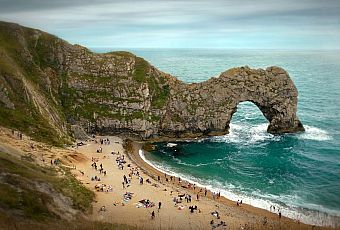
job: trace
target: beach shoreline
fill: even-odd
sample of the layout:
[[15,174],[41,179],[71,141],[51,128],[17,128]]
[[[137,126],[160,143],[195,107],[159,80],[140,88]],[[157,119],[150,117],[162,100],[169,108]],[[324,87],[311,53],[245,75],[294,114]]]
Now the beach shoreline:
[[[117,136],[99,136],[92,138],[78,146],[77,143],[67,148],[49,147],[42,143],[35,142],[25,136],[21,141],[12,136],[10,131],[5,131],[0,136],[0,148],[14,154],[25,154],[28,150],[37,164],[49,166],[51,159],[60,159],[62,167],[67,166],[79,181],[87,188],[95,193],[95,198],[92,204],[92,212],[86,214],[86,218],[94,222],[121,224],[130,226],[135,229],[247,229],[335,229],[330,227],[314,226],[297,222],[285,217],[279,218],[277,214],[245,204],[237,206],[235,202],[222,197],[213,200],[209,191],[206,198],[201,191],[198,200],[196,196],[200,188],[192,189],[185,188],[186,182],[178,183],[178,178],[173,178],[173,182],[167,181],[164,174],[146,163],[139,155],[139,151],[146,142],[127,141]],[[140,201],[145,199],[150,200],[154,205],[150,207],[142,207]],[[116,161],[125,156],[124,169],[120,168]],[[129,183],[122,186],[124,176],[130,178]],[[190,194],[191,202],[179,198]],[[106,188],[101,191],[96,188],[100,183]],[[138,175],[131,174],[132,169],[140,171]],[[131,199],[125,200],[125,194],[132,194]],[[108,144],[99,143],[102,139],[109,140]],[[93,162],[97,162],[98,170],[92,166]],[[103,165],[104,174],[98,171]],[[191,213],[190,207],[198,207]],[[140,182],[140,177],[144,178],[144,184]],[[93,180],[94,176],[102,180]],[[155,213],[155,217],[152,218],[151,212]],[[162,207],[158,209],[159,201]]]
[[[153,143],[155,141],[149,142],[133,141],[129,140],[128,141],[126,152],[130,160],[136,164],[145,173],[155,180],[156,180],[158,176],[162,178],[162,184],[172,186],[176,189],[183,189],[189,192],[193,192],[197,194],[197,191],[204,191],[205,188],[196,186],[195,192],[191,189],[182,187],[183,184],[190,184],[190,182],[186,181],[181,178],[182,183],[178,184],[178,177],[173,176],[175,183],[171,182],[164,182],[165,174],[158,169],[154,166],[147,163],[140,155],[139,151],[142,150],[145,154],[149,154],[143,149],[143,145]],[[251,213],[263,218],[270,219],[275,221],[279,219],[278,213],[271,212],[265,209],[242,203],[242,209],[247,212]],[[207,196],[204,198],[222,205],[228,206],[234,208],[238,208],[236,201],[233,201],[221,195],[218,199],[213,199],[212,191],[208,190]],[[287,217],[283,216],[280,218],[280,222],[281,222],[288,226],[293,225],[294,229],[298,227],[300,229],[308,229],[311,227],[316,227],[316,226],[300,222],[300,221]],[[317,226],[319,228],[329,228],[326,226]],[[202,192],[200,192],[200,197],[202,197]],[[291,229],[292,226],[288,228]],[[171,176],[167,175],[169,177]]]

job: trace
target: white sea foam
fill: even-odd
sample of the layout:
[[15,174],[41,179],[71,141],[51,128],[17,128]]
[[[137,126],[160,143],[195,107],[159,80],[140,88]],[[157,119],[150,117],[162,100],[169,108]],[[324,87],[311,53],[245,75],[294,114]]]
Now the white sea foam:
[[238,122],[239,123],[234,123],[230,124],[230,130],[229,134],[223,136],[215,137],[211,138],[211,141],[219,142],[234,143],[239,143],[243,145],[248,145],[260,142],[262,142],[269,139],[275,141],[279,140],[280,138],[279,136],[275,136],[267,132],[267,129],[268,123],[263,123],[255,125],[252,125],[248,123],[244,123]]
[[178,145],[175,143],[169,143],[168,142],[167,147],[171,147],[169,148],[174,147]]
[[[248,145],[261,142],[268,140],[279,141],[281,137],[276,135],[273,135],[267,132],[268,123],[263,123],[254,125],[247,123],[238,122],[230,124],[230,130],[229,134],[222,136],[213,137],[209,140],[216,142],[236,143],[244,145]],[[305,125],[305,132],[300,133],[294,135],[299,139],[322,141],[331,140],[332,138],[330,134],[326,131],[319,128],[313,126]]]
[[332,138],[327,131],[323,130],[319,128],[307,125],[304,125],[305,129],[305,132],[301,133],[302,134],[297,134],[297,138],[302,139],[312,140],[321,141],[331,140]]
[[[320,205],[308,204],[301,202],[299,204],[299,197],[293,196],[278,196],[270,194],[265,194],[255,191],[251,194],[247,195],[238,192],[243,190],[241,187],[237,187],[232,184],[223,184],[217,180],[207,181],[177,172],[172,168],[166,165],[152,162],[145,158],[143,150],[139,150],[140,157],[148,164],[152,167],[162,172],[176,177],[180,177],[184,180],[197,185],[200,187],[204,187],[213,192],[221,192],[221,195],[232,201],[242,200],[243,202],[252,206],[268,210],[270,211],[270,206],[276,206],[276,211],[281,210],[282,215],[300,221],[304,223],[321,226],[327,226],[340,227],[340,213],[336,210],[332,210],[325,208]],[[301,208],[302,205],[305,208]]]

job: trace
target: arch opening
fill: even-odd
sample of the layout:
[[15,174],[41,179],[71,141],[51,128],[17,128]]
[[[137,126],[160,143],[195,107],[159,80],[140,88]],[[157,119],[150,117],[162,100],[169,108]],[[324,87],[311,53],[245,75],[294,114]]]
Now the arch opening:
[[250,123],[270,123],[259,107],[255,102],[251,101],[244,101],[239,103],[238,103],[233,112],[231,116],[231,123],[247,122]]
[[231,115],[230,123],[226,127],[229,131],[228,138],[232,142],[242,143],[246,145],[252,143],[265,140],[273,137],[272,134],[268,133],[267,129],[270,124],[270,122],[261,109],[255,102],[251,101],[244,101],[237,104],[233,111]]
[[[291,117],[287,113],[287,111],[279,111],[273,106],[265,106],[258,103],[252,100],[246,100],[240,102],[233,108],[231,113],[230,122],[226,124],[226,130],[230,130],[230,125],[231,123],[239,120],[241,114],[244,114],[244,112],[248,112],[248,116],[246,113],[244,118],[248,118],[251,120],[256,118],[258,120],[262,120],[262,128],[266,127],[266,132],[274,134],[286,133],[290,133],[300,131],[304,131],[304,128],[302,124],[298,119],[294,119],[295,116]],[[240,111],[240,109],[246,111],[239,113],[235,112]],[[248,125],[252,125],[252,124],[248,122]],[[236,116],[234,115],[236,113]],[[266,124],[266,126],[263,125]]]

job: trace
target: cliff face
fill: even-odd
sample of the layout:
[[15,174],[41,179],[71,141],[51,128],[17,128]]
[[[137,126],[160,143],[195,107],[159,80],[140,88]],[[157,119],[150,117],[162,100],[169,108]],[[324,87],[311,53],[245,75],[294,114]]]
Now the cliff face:
[[38,30],[31,29],[8,23],[0,23],[0,120],[0,124],[14,127],[33,133],[44,131],[47,136],[67,139],[69,134],[69,124],[81,126],[88,132],[99,132],[103,134],[124,134],[143,139],[160,136],[183,137],[195,137],[205,135],[216,135],[228,133],[230,120],[238,104],[243,101],[251,101],[256,104],[270,123],[267,132],[280,133],[303,131],[303,127],[296,115],[298,93],[287,72],[278,67],[270,67],[265,70],[260,69],[256,70],[247,67],[235,68],[222,73],[219,77],[198,84],[186,84],[169,75],[158,70],[143,59],[127,52],[115,52],[103,54],[96,54],[83,47],[70,44],[58,38]]

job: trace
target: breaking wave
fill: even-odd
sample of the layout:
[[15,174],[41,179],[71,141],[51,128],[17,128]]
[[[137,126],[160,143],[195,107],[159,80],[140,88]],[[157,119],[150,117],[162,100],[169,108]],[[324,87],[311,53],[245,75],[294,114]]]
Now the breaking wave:
[[[268,140],[273,141],[279,141],[282,136],[278,135],[274,135],[267,132],[268,123],[265,123],[254,125],[247,123],[236,122],[238,123],[230,124],[230,130],[229,134],[222,136],[218,136],[210,138],[210,141],[215,142],[233,143],[245,145],[249,145],[263,142]],[[305,125],[305,132],[300,133],[296,134],[290,134],[290,135],[299,139],[303,139],[319,141],[323,141],[332,140],[331,135],[326,131],[322,129],[313,126]]]

